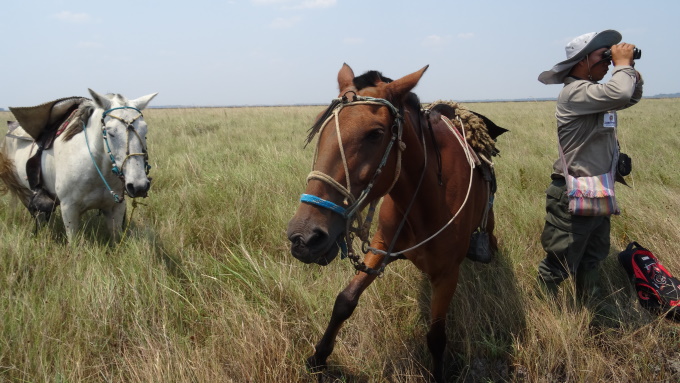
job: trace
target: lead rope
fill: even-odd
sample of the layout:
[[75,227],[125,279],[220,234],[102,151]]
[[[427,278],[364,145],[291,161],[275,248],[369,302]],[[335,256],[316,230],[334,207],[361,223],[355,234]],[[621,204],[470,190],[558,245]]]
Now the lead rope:
[[[106,180],[104,176],[96,162],[92,153],[89,145],[89,141],[85,123],[83,121],[83,133],[85,137],[86,145],[92,161],[94,166],[107,189],[114,199],[114,203],[121,203],[124,199],[117,195],[112,189]],[[115,162],[114,165],[115,167]]]
[[138,203],[136,198],[132,198],[132,209],[129,217],[123,229],[123,234],[117,246],[115,251],[118,252],[117,251],[121,246],[126,238],[132,222],[134,213],[138,205],[146,205],[140,202],[139,201]]

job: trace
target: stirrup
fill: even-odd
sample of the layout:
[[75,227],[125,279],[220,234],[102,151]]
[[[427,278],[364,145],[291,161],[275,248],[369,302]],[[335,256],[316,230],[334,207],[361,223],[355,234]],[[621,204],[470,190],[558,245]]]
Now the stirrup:
[[47,216],[56,210],[57,203],[56,200],[51,197],[48,192],[41,188],[35,191],[32,196],[27,207],[31,214],[35,216],[41,213],[46,213]]
[[493,259],[494,255],[491,249],[489,236],[488,232],[485,231],[480,228],[478,228],[472,235],[470,239],[470,246],[468,250],[467,258],[473,261],[483,263],[490,263]]

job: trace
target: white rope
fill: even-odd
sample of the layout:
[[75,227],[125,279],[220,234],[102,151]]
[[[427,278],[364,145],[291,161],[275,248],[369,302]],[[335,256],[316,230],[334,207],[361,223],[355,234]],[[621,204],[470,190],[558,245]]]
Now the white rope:
[[353,195],[342,185],[326,174],[322,172],[313,170],[309,174],[307,178],[307,183],[311,180],[319,180],[327,183],[338,191],[347,199],[352,203],[353,203],[355,199]]
[[456,117],[461,125],[462,133],[457,132],[449,119],[442,114],[441,118],[457,139],[464,151],[467,160],[471,167],[475,168],[475,163],[474,158],[470,151],[469,145],[467,143],[465,130],[463,122],[458,115]]
[[[449,226],[458,216],[467,202],[469,197],[475,168],[475,163],[472,156],[470,155],[467,143],[461,139],[461,137],[454,131],[447,118],[442,115],[442,119],[457,138],[466,155],[467,160],[470,165],[470,174],[468,187],[464,201],[458,210],[446,224],[431,236],[419,243],[407,249],[397,252],[390,253],[389,256],[395,257],[403,254],[409,251],[411,251],[425,244],[437,236]],[[378,255],[387,255],[387,252],[369,246],[369,250]],[[462,128],[463,124],[459,117],[458,118]]]
[[325,127],[333,116],[334,115],[330,115],[324,122],[321,126],[321,127],[318,133],[317,145],[315,147],[315,151],[313,159],[312,164],[311,170],[314,171],[314,167],[315,167],[318,156],[319,143],[322,134]]
[[339,112],[342,108],[342,106],[334,112],[336,128],[336,134],[338,142],[339,149],[341,156],[346,177],[347,189],[351,195],[351,188],[350,177],[346,157],[344,152],[344,148],[342,142],[341,134],[339,126]]

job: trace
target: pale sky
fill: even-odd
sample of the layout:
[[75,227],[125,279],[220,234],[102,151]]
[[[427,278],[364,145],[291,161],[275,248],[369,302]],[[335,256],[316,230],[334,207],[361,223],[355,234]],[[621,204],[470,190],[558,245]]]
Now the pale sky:
[[151,105],[181,105],[188,106],[326,104],[337,96],[337,74],[343,63],[349,64],[357,75],[375,69],[394,79],[431,65],[414,91],[424,103],[440,99],[459,101],[556,97],[561,86],[539,84],[537,75],[565,58],[564,45],[574,37],[587,32],[615,29],[623,33],[623,41],[635,44],[644,52],[636,67],[645,79],[645,96],[680,92],[679,74],[680,1],[583,0],[567,1],[494,1],[394,0],[390,1],[350,0],[129,0],[109,1],[76,0],[5,0],[0,3],[2,50],[0,61],[0,107],[35,105],[61,97],[88,96],[87,87],[101,93],[120,93],[131,99],[159,91]]

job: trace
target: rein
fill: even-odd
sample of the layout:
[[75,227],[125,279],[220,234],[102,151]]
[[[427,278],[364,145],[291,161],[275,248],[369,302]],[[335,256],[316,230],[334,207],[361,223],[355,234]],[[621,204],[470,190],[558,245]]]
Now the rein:
[[[124,182],[124,175],[123,171],[125,163],[130,157],[137,156],[144,156],[145,164],[145,169],[147,176],[151,167],[148,163],[148,154],[146,149],[143,144],[143,153],[130,153],[129,147],[130,145],[130,135],[128,134],[126,140],[126,156],[120,168],[117,165],[115,158],[111,152],[104,120],[107,116],[118,120],[124,123],[127,127],[127,131],[135,134],[141,143],[143,142],[133,125],[136,120],[143,116],[142,112],[137,108],[126,106],[109,109],[102,114],[101,122],[102,126],[102,135],[106,148],[107,153],[112,164],[112,173],[117,176]],[[85,122],[83,122],[83,132],[85,136],[86,145],[92,161],[98,173],[104,184],[113,198],[115,203],[122,203],[125,199],[115,193],[106,180],[91,151],[87,134]],[[128,121],[114,115],[109,115],[110,112],[120,109],[132,109],[140,113],[133,119]],[[123,189],[124,193],[127,193],[124,187]]]

